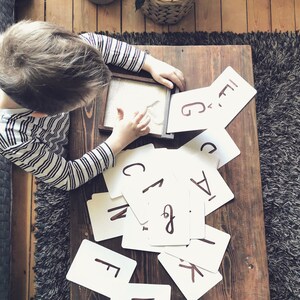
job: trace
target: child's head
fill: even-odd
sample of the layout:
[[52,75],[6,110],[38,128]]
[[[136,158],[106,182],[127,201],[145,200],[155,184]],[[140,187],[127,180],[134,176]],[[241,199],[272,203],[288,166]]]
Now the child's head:
[[83,41],[80,37],[62,28],[50,23],[37,21],[21,21],[8,28],[0,37],[0,88],[17,103],[23,107],[36,111],[51,115],[62,112],[69,111],[84,105],[96,96],[103,87],[108,84],[111,74],[108,68],[103,61],[101,53],[97,50]]

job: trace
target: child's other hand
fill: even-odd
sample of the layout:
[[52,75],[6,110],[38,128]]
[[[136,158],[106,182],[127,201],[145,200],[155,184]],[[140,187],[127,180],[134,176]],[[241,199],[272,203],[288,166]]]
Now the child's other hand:
[[168,64],[149,55],[146,55],[145,61],[143,67],[143,69],[151,74],[154,80],[171,89],[174,87],[173,83],[181,90],[179,91],[184,91],[185,89],[185,79],[183,73],[179,70]]
[[116,124],[113,129],[113,131],[109,138],[105,141],[109,145],[115,156],[129,144],[141,136],[147,135],[150,131],[149,124],[150,120],[150,116],[146,114],[147,110],[141,112],[137,112],[130,118],[124,115],[124,111],[119,108],[117,110],[118,114]]

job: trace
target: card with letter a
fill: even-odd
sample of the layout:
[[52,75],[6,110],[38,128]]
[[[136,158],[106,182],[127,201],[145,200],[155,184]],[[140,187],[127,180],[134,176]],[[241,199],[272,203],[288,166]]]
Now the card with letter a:
[[[88,240],[83,240],[66,276],[67,280],[71,281],[108,297],[115,296],[115,291],[117,286],[129,282],[136,267],[136,261]],[[118,299],[122,299],[122,295],[120,294]]]
[[219,272],[213,273],[207,271],[187,262],[178,258],[165,253],[162,253],[157,256],[160,262],[184,295],[187,300],[198,300],[202,296],[209,290],[222,280],[222,276]]

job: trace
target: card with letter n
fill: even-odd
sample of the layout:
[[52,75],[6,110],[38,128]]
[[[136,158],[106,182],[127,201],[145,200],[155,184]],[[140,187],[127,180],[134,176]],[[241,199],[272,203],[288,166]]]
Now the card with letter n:
[[129,206],[125,200],[122,196],[117,198],[111,199],[109,193],[97,193],[92,195],[92,199],[87,201],[87,205],[91,223],[94,237],[95,241],[101,241],[109,239],[123,235],[123,225],[126,215],[128,207]]
[[221,127],[225,128],[232,120],[255,95],[257,91],[231,67],[227,67],[215,81],[208,87],[201,88],[179,93],[172,95],[170,105],[168,121],[167,132],[172,133],[186,131],[205,129],[212,127]]
[[[109,249],[88,240],[83,240],[67,274],[66,278],[70,281],[104,295],[108,297],[115,296],[116,287],[129,282],[136,267],[137,263],[133,260]],[[122,295],[119,295],[118,299],[122,299]]]

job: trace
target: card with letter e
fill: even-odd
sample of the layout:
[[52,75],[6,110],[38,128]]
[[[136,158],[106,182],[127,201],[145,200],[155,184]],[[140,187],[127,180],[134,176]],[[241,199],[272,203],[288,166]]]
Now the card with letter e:
[[[66,278],[70,281],[104,295],[108,297],[115,296],[115,291],[117,286],[129,282],[136,267],[136,261],[88,240],[83,240],[67,274]],[[121,294],[118,299],[122,299]]]
[[212,127],[221,127],[225,128],[232,120],[253,97],[256,93],[256,90],[241,76],[231,67],[227,67],[213,83],[208,87],[201,88],[179,93],[173,94],[171,98],[167,130],[168,133],[205,129]]
[[147,168],[144,163],[144,161],[154,148],[153,144],[149,144],[130,150],[126,150],[121,152],[117,157],[115,166],[106,170],[103,174],[108,191],[112,199],[113,198],[118,197],[122,195],[121,191],[122,181],[126,179],[128,180],[132,180],[132,182],[141,176],[144,175],[147,170]]
[[158,255],[158,259],[165,269],[169,274],[175,283],[181,291],[187,300],[197,300],[222,280],[222,276],[219,272],[215,273],[212,273],[198,267],[197,266],[166,253],[162,253]]
[[230,235],[224,232],[210,226],[206,224],[205,234],[205,238],[197,240],[192,240],[187,247],[166,247],[164,251],[169,254],[177,257],[189,262],[202,268],[206,270],[214,273],[218,272],[220,265],[227,247],[230,239]]
[[87,205],[91,223],[95,241],[101,241],[123,235],[123,226],[128,206],[129,206],[125,200],[122,196],[117,198],[111,199],[109,193],[98,193],[92,195],[92,199],[87,201]]
[[[171,300],[171,285],[153,284],[130,283],[129,284],[118,286],[118,295],[122,295],[122,300]],[[112,297],[111,300],[119,300],[121,299],[117,295],[116,297]]]
[[201,133],[182,146],[180,149],[186,151],[190,153],[200,154],[204,156],[208,159],[212,158],[216,158],[218,161],[218,169],[240,154],[240,151],[237,146],[228,133],[224,128],[215,128],[210,128]]
[[149,199],[149,220],[148,224],[149,228],[148,232],[149,234],[149,241],[150,245],[160,246],[171,245],[187,245],[190,240],[190,204],[188,191],[178,182],[175,179],[173,185],[163,185],[161,188],[153,190],[151,194],[151,199]]
[[214,115],[215,119],[214,125],[225,128],[244,107],[257,93],[256,89],[249,84],[242,76],[235,71],[232,67],[228,66],[216,80],[212,83],[210,87],[213,92],[214,96],[213,100],[210,106],[216,114]]

